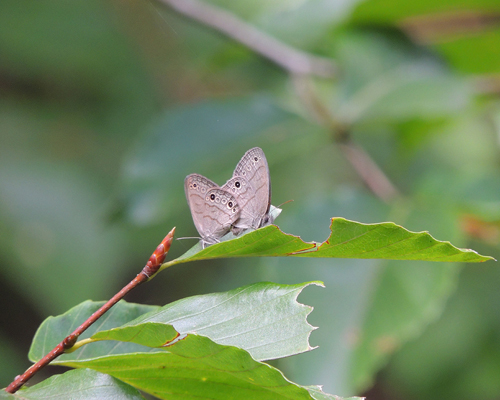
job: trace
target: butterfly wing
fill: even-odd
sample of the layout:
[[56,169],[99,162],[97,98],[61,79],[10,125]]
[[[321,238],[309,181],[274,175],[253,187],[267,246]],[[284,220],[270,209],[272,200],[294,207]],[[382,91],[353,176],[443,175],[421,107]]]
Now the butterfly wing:
[[230,231],[230,227],[239,219],[240,208],[236,199],[231,193],[219,187],[209,179],[198,174],[191,174],[185,178],[185,192],[195,226],[201,237],[203,248],[207,244],[213,244],[219,242],[220,238]]
[[241,216],[239,221],[234,226],[243,229],[251,228],[256,229],[270,223],[270,218],[269,213],[271,197],[271,187],[269,170],[266,158],[262,149],[256,147],[247,151],[235,168],[233,176],[223,187],[236,197],[241,209]]
[[259,204],[256,196],[257,194],[254,188],[247,179],[240,176],[236,176],[227,181],[226,184],[221,188],[232,194],[237,199],[240,209],[240,216],[234,225],[237,228],[244,229],[253,228],[255,229],[259,226],[264,210],[258,210],[255,206]]

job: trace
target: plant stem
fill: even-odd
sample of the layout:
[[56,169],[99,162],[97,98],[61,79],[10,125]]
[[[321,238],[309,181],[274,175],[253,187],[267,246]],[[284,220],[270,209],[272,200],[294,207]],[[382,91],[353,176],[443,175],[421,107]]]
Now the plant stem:
[[79,336],[114,305],[133,289],[150,278],[156,273],[163,262],[170,248],[174,236],[175,228],[173,228],[162,241],[151,256],[142,271],[129,283],[116,294],[97,311],[94,313],[72,333],[69,335],[50,352],[29,368],[21,375],[17,376],[15,379],[5,390],[10,393],[14,393],[18,390],[41,369],[73,346],[76,342]]

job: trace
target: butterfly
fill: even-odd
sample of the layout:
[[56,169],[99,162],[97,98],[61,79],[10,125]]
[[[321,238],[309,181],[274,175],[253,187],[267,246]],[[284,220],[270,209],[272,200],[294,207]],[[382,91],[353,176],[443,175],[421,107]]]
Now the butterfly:
[[257,229],[272,223],[282,210],[271,205],[271,186],[269,169],[265,155],[261,148],[256,147],[247,151],[236,166],[232,177],[221,187],[202,175],[196,174],[188,175],[185,180],[185,192],[195,226],[200,234],[202,242],[202,247],[219,242],[222,237],[231,231],[235,236],[248,229]]

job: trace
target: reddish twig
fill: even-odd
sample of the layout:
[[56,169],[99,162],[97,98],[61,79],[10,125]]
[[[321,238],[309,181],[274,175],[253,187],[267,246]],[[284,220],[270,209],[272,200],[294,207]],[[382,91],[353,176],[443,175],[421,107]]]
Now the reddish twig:
[[41,359],[22,374],[16,377],[15,379],[5,390],[10,393],[14,393],[18,390],[41,369],[73,346],[76,342],[79,336],[115,304],[125,296],[129,292],[140,284],[146,281],[156,273],[163,262],[170,248],[174,236],[175,228],[173,228],[162,241],[151,256],[142,271],[130,282],[97,311],[94,313],[72,333],[69,335],[50,352]]

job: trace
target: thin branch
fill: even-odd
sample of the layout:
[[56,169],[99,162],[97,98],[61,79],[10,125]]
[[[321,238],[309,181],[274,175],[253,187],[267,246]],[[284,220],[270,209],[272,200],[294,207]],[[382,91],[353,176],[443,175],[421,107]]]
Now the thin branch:
[[367,186],[375,195],[388,204],[400,195],[395,187],[389,179],[364,149],[349,140],[347,143],[339,143],[340,148],[344,154],[344,155],[354,168]]
[[291,74],[306,75],[313,75],[321,77],[334,77],[336,70],[336,66],[332,60],[312,55],[290,46],[265,33],[225,10],[198,0],[157,0],[173,8],[178,13],[221,32],[239,42],[278,65]]
[[387,203],[399,195],[398,191],[383,172],[365,151],[350,140],[348,129],[333,117],[328,109],[313,91],[308,82],[307,77],[313,75],[321,77],[333,77],[336,72],[336,66],[332,60],[311,55],[296,49],[270,36],[225,10],[198,0],[157,0],[173,8],[178,13],[223,33],[272,61],[290,73],[300,98],[318,122],[326,126],[330,131],[347,159],[370,190],[377,196]]
[[78,337],[115,304],[133,289],[150,278],[156,273],[163,262],[170,248],[175,230],[174,227],[167,235],[153,253],[143,269],[132,281],[123,288],[105,304],[99,310],[94,313],[72,333],[69,335],[50,352],[27,370],[21,375],[17,376],[13,382],[5,389],[9,393],[14,393],[18,390],[41,369],[62,354],[69,351],[77,341]]
[[358,146],[351,140],[348,128],[334,117],[313,89],[310,82],[306,77],[294,76],[293,81],[296,92],[305,106],[314,117],[316,121],[329,129],[332,134],[334,140],[337,144],[346,158],[356,171],[367,187],[378,197],[386,203],[390,202],[399,196],[399,192],[387,176],[364,149]]

